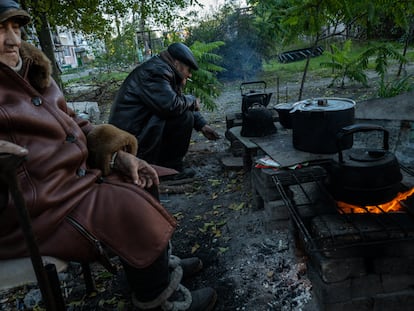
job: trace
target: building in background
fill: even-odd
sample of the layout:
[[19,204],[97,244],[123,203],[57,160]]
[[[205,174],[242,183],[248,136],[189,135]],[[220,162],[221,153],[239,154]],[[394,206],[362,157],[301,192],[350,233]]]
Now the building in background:
[[[95,59],[94,50],[103,50],[102,43],[93,42],[81,34],[78,34],[63,27],[56,26],[55,30],[51,30],[50,33],[54,47],[55,58],[59,68],[62,70],[72,68],[82,67]],[[26,40],[41,49],[40,43],[37,37],[35,27],[32,25],[27,28],[27,36]]]
[[52,34],[53,42],[55,46],[55,52],[56,60],[58,64],[61,69],[74,68],[80,67],[94,60],[94,56],[91,45],[85,38],[83,35],[73,32],[61,27],[57,27],[55,32]]

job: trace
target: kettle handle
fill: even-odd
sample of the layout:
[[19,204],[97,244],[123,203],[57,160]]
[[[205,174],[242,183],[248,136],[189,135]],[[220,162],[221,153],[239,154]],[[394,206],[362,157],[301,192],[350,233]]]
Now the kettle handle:
[[337,132],[336,139],[336,143],[338,151],[338,158],[339,162],[343,163],[343,156],[342,152],[343,140],[345,136],[352,135],[355,133],[359,132],[378,131],[382,131],[384,135],[383,138],[383,150],[389,150],[389,131],[383,127],[379,125],[366,124],[360,123],[362,124],[355,124],[344,127]]
[[[255,81],[245,82],[241,83],[240,86],[241,95],[243,96],[245,95],[252,92],[252,90],[250,90],[250,92],[247,90],[246,86],[250,85],[252,86],[256,85],[257,86],[261,86],[263,93],[265,92],[267,85],[265,81],[261,80],[257,81]],[[253,90],[253,93],[257,92]]]

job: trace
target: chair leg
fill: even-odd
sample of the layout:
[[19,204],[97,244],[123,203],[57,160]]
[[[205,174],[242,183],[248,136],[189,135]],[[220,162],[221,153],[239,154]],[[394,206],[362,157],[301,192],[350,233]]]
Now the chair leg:
[[[33,267],[43,299],[45,303],[47,311],[57,311],[64,310],[64,303],[62,307],[56,300],[55,292],[52,288],[48,273],[43,264],[34,233],[32,228],[31,221],[21,189],[17,177],[16,168],[21,164],[24,159],[10,154],[2,154],[0,157],[0,184],[7,184],[15,205],[19,222],[22,229],[26,244],[27,244]],[[55,276],[57,276],[56,269],[55,271]]]
[[84,278],[86,290],[86,293],[89,294],[96,291],[96,288],[95,283],[91,272],[90,265],[87,263],[83,262],[81,263],[82,269],[82,271]]
[[61,287],[56,268],[57,267],[53,264],[50,263],[45,265],[45,267],[46,273],[50,283],[52,294],[53,294],[57,310],[66,310],[65,304],[62,293],[61,288]]

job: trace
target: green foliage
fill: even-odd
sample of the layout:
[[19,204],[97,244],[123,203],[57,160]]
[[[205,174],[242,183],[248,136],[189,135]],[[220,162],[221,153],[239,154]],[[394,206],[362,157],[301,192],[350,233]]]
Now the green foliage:
[[390,82],[385,82],[384,78],[380,80],[379,85],[378,92],[378,96],[382,98],[386,98],[393,97],[405,92],[412,90],[412,81],[409,80],[413,78],[413,76],[412,75],[408,75],[404,77],[399,79],[394,79]]
[[[403,32],[406,46],[413,34],[413,28],[414,4],[410,1],[403,1],[397,2],[390,0],[358,1],[345,0],[247,0],[252,5],[260,23],[260,36],[266,38],[277,37],[281,43],[279,47],[284,48],[293,42],[302,41],[305,46],[315,46],[325,41],[328,45],[334,37],[339,35],[344,36],[348,39],[352,37],[365,38],[375,37],[394,38]],[[345,78],[359,82],[366,86],[367,78],[364,73],[369,59],[362,56],[353,58],[352,53],[333,47],[334,51],[331,60],[323,65],[334,70],[334,77],[332,82],[344,86]],[[387,69],[387,59],[394,58],[394,54],[388,54],[388,49],[385,55],[376,54],[375,69],[379,75]],[[310,59],[304,65],[300,95],[301,95]],[[379,48],[375,53],[381,53]]]
[[203,104],[208,110],[212,111],[217,107],[213,99],[219,96],[222,84],[217,80],[216,74],[225,70],[217,64],[221,61],[221,57],[219,55],[212,53],[225,43],[220,41],[208,43],[203,43],[196,40],[190,47],[199,65],[199,70],[192,72],[192,82],[188,81],[186,87],[186,91],[193,94],[199,98]]
[[259,0],[249,0],[248,2],[252,4],[254,8],[254,12],[260,17],[260,33],[265,37],[274,38],[279,36],[279,42],[285,45],[294,42],[299,38],[311,42],[322,33],[324,27],[328,25],[333,26],[338,23],[344,23],[351,13],[349,9],[349,1],[331,0]]
[[110,67],[126,66],[137,62],[137,49],[135,41],[136,29],[136,25],[133,23],[127,23],[122,33],[115,38],[106,40],[106,55],[104,56],[108,61],[107,65],[111,65]]
[[320,66],[332,69],[333,73],[333,77],[332,81],[329,86],[330,88],[334,85],[339,82],[339,83],[342,88],[345,87],[345,79],[347,78],[353,81],[361,82],[364,86],[367,86],[367,77],[365,71],[368,65],[367,59],[363,59],[359,56],[354,56],[352,53],[352,40],[347,40],[341,49],[334,44],[331,45],[332,53],[325,51],[325,54],[332,58],[330,62],[321,62]]
[[374,58],[375,70],[380,77],[378,91],[378,95],[381,97],[392,97],[411,89],[411,85],[410,80],[411,76],[406,76],[398,79],[394,79],[390,82],[386,82],[386,76],[389,66],[390,60],[394,60],[401,64],[401,65],[407,63],[408,59],[405,57],[389,43],[383,43],[379,44],[376,44],[364,51],[361,56],[361,59],[364,64],[368,64],[370,59]]
[[144,23],[151,20],[153,24],[159,25],[170,26],[179,19],[185,19],[185,17],[180,17],[177,12],[198,1],[190,0],[148,0],[144,1],[140,0],[75,0],[21,0],[22,7],[28,10],[32,15],[35,24],[40,22],[39,14],[46,13],[52,29],[56,26],[63,26],[81,33],[92,34],[100,38],[104,38],[112,33],[113,24],[119,25],[119,19],[125,19],[137,13]]
[[[283,79],[283,81],[293,81],[297,82],[303,70],[306,60],[304,60],[288,63],[280,63],[277,59],[273,59],[263,65],[263,72],[266,76],[271,77],[279,77]],[[331,77],[331,70],[320,66],[320,62],[327,62],[330,60],[327,55],[323,54],[324,55],[318,57],[314,59],[310,62],[308,70],[312,72],[312,76],[315,77],[327,78]]]
[[396,50],[391,44],[385,43],[376,44],[368,48],[361,54],[360,58],[362,63],[366,66],[371,58],[375,57],[375,70],[382,80],[383,80],[388,69],[389,64],[389,60],[392,59],[397,61],[402,64],[405,64],[408,60]]
[[79,1],[63,0],[59,1],[51,0],[22,0],[21,3],[22,7],[29,11],[32,17],[34,25],[38,28],[41,23],[41,14],[47,14],[47,19],[53,29],[57,26],[67,27],[70,29],[85,33],[103,34],[109,30],[110,22],[104,18],[104,14],[108,13],[103,9],[107,7],[102,5],[102,1],[98,0]]
[[373,68],[380,78],[381,89],[384,90],[380,93],[391,92],[390,89],[396,90],[398,89],[402,90],[406,82],[405,79],[401,79],[401,83],[397,83],[393,86],[386,84],[384,81],[389,65],[389,60],[395,60],[403,64],[407,62],[407,59],[403,56],[390,44],[386,44],[382,43],[378,44],[374,44],[365,49],[362,53],[356,54],[352,50],[352,40],[347,40],[343,45],[342,49],[332,43],[331,47],[333,52],[324,52],[332,59],[328,62],[320,62],[321,67],[331,68],[333,72],[333,78],[330,87],[339,81],[340,87],[345,87],[345,79],[348,78],[349,80],[358,82],[368,87],[368,78],[365,70],[369,68],[370,62],[375,63]]
[[[295,41],[298,37],[311,36],[324,32],[323,28],[328,25],[331,29],[343,29],[343,27],[335,27],[341,25],[346,27],[347,33],[362,38],[395,38],[408,30],[412,24],[412,18],[414,11],[414,3],[410,1],[376,0],[370,1],[335,0],[247,0],[253,6],[255,11],[263,20],[261,33],[271,33],[279,35],[285,43]],[[329,36],[333,33],[325,32],[324,36]]]

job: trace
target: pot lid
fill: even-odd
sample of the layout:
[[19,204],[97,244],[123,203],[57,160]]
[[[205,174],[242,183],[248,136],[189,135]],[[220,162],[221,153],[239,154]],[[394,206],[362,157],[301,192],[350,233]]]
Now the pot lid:
[[293,107],[293,103],[281,103],[274,106],[275,109],[286,110],[291,110]]
[[299,110],[300,111],[338,111],[352,109],[355,105],[355,101],[350,99],[342,98],[315,98],[311,99],[307,99],[296,103],[293,106],[294,109],[291,112]]

